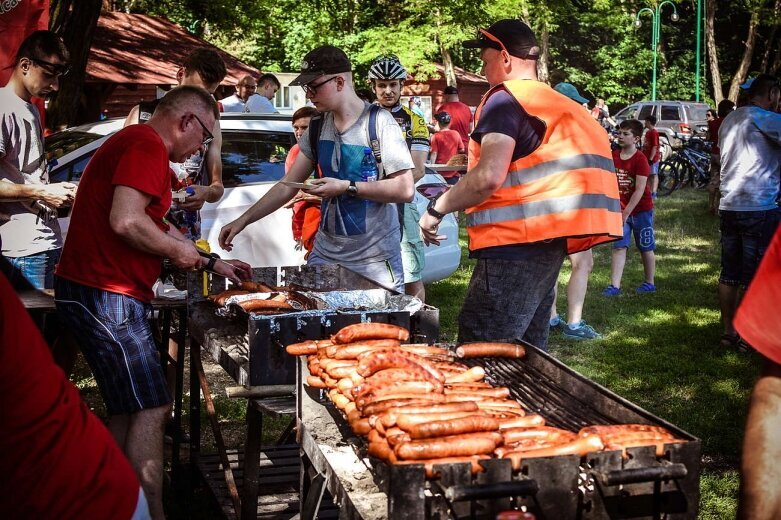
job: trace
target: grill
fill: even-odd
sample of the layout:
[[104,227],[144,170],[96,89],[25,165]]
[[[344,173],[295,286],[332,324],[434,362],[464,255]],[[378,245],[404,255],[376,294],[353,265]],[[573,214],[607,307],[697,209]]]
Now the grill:
[[[436,480],[426,481],[422,465],[388,465],[366,457],[363,441],[355,437],[332,405],[320,400],[320,392],[300,386],[308,373],[305,362],[299,362],[299,442],[310,463],[325,476],[328,489],[349,518],[421,519],[426,518],[495,518],[498,512],[524,507],[539,519],[589,519],[644,518],[695,519],[698,511],[701,443],[698,439],[613,393],[567,367],[547,354],[527,345],[527,356],[521,360],[492,358],[467,360],[467,364],[484,366],[488,381],[497,386],[508,386],[512,394],[527,410],[542,415],[550,425],[575,431],[585,426],[599,424],[641,423],[662,426],[684,441],[665,445],[664,455],[658,458],[654,447],[628,448],[626,460],[619,451],[594,452],[584,461],[577,455],[525,459],[519,472],[513,473],[509,460],[493,459],[483,463],[484,472],[472,475],[468,463],[435,466],[441,476]],[[363,506],[367,502],[374,502],[372,507]]]

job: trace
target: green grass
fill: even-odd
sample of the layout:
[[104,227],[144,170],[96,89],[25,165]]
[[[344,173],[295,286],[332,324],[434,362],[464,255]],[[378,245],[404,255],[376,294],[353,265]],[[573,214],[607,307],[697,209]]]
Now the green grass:
[[[629,400],[702,439],[704,457],[720,461],[717,468],[705,463],[701,486],[701,519],[734,518],[738,485],[737,467],[749,393],[761,363],[759,356],[742,354],[720,348],[718,342],[721,334],[717,295],[718,276],[720,271],[718,220],[706,211],[707,193],[688,189],[677,192],[657,202],[655,221],[657,252],[656,294],[636,295],[633,290],[643,281],[642,262],[634,246],[629,250],[622,285],[625,294],[615,298],[602,297],[601,290],[609,284],[611,246],[601,246],[594,250],[595,263],[584,308],[584,318],[605,336],[599,340],[575,342],[554,333],[549,340],[550,352],[564,363]],[[468,258],[466,235],[462,228],[461,237],[464,254],[461,266],[453,276],[427,287],[427,302],[439,308],[443,341],[453,341],[457,334],[457,317],[474,263]],[[559,313],[566,310],[566,284],[571,270],[566,260],[559,279]]]

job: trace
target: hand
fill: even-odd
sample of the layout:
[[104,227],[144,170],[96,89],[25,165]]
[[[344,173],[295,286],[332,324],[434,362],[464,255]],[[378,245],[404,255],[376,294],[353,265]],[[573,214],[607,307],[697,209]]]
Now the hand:
[[200,267],[202,258],[199,253],[194,244],[194,243],[189,241],[178,241],[178,249],[175,255],[169,257],[175,266],[184,269],[191,269]]
[[233,246],[232,243],[233,238],[241,232],[245,228],[245,224],[239,221],[241,219],[236,219],[222,228],[219,235],[218,242],[221,248],[228,251],[231,251]]
[[239,283],[243,280],[252,280],[252,269],[250,265],[240,260],[217,260],[212,271],[228,278],[235,283]]
[[77,186],[74,184],[66,182],[43,185],[39,186],[39,199],[45,204],[54,208],[65,206],[72,204],[75,198]]
[[323,198],[332,198],[346,193],[347,189],[350,185],[349,181],[326,177],[311,181],[311,187],[303,191],[308,194]]
[[447,236],[438,234],[438,230],[441,220],[425,212],[418,223],[421,229],[421,236],[426,245],[440,245],[440,241],[445,240]]
[[177,204],[178,209],[184,210],[195,211],[201,209],[206,202],[210,193],[210,186],[193,185],[188,188],[195,192],[191,195],[188,195],[183,202]]
[[630,215],[630,214],[624,211],[622,211],[622,225],[625,225]]

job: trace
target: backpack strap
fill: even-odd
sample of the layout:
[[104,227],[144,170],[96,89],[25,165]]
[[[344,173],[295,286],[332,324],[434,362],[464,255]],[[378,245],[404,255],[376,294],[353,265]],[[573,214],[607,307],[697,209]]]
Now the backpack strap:
[[378,174],[378,179],[382,177],[383,170],[381,150],[377,129],[377,118],[378,114],[382,108],[378,105],[371,105],[369,113],[368,131],[369,135],[369,142],[377,164]]
[[309,138],[311,150],[313,155],[315,175],[319,178],[321,177],[321,171],[319,167],[319,144],[322,128],[322,114],[320,114],[311,118],[309,128]]

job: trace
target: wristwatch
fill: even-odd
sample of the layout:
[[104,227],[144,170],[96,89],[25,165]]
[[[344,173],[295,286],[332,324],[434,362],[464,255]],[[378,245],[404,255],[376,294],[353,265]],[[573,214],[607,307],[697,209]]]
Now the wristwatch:
[[350,181],[349,185],[346,191],[346,192],[349,196],[356,197],[358,194],[358,190],[355,181]]
[[441,213],[434,208],[437,198],[434,198],[429,201],[427,208],[427,213],[436,218],[440,220],[444,219],[446,214]]
[[204,269],[204,270],[208,271],[212,271],[216,262],[220,257],[216,253],[212,253],[209,255],[209,259]]

